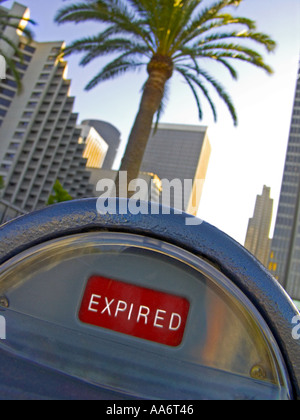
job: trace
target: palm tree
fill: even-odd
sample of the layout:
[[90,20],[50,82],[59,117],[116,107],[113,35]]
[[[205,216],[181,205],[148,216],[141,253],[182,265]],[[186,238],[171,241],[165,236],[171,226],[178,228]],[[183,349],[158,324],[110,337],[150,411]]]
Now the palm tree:
[[[18,16],[10,14],[0,9],[0,41],[2,44],[2,48],[0,47],[0,54],[5,60],[7,68],[11,73],[17,84],[17,88],[19,93],[21,92],[22,88],[22,83],[20,74],[17,68],[14,59],[10,56],[12,55],[5,52],[7,46],[12,50],[15,56],[19,58],[22,64],[24,60],[23,52],[19,46],[19,42],[15,42],[9,37],[7,37],[4,31],[5,28],[12,28],[21,33],[25,37],[28,44],[32,42],[33,38],[32,32],[29,28],[25,28],[23,24],[22,27],[20,23],[22,20],[22,23],[27,22],[32,24],[36,23],[32,20],[22,16]],[[5,2],[7,0],[0,0],[0,5]]]
[[214,89],[227,106],[234,123],[237,124],[237,114],[231,99],[221,84],[205,69],[204,64],[210,60],[219,63],[227,69],[233,78],[237,79],[237,72],[231,61],[240,61],[249,63],[271,74],[273,70],[265,63],[261,54],[249,46],[249,42],[263,46],[269,52],[273,51],[277,44],[267,35],[257,31],[255,22],[245,17],[234,16],[229,13],[229,9],[237,8],[243,0],[214,0],[209,7],[202,7],[203,0],[91,0],[70,5],[59,10],[55,19],[58,24],[69,22],[79,23],[92,21],[99,22],[101,30],[97,35],[76,40],[65,48],[62,55],[67,56],[73,53],[85,53],[80,65],[85,66],[95,59],[112,54],[117,55],[86,85],[86,90],[90,90],[100,83],[125,73],[145,66],[149,77],[144,85],[139,109],[130,134],[127,147],[120,169],[128,172],[128,181],[138,177],[140,167],[148,140],[150,136],[155,115],[158,121],[163,108],[165,95],[169,81],[176,71],[181,75],[193,93],[201,120],[203,116],[202,105],[199,93],[207,100],[216,122],[217,112],[209,87]]

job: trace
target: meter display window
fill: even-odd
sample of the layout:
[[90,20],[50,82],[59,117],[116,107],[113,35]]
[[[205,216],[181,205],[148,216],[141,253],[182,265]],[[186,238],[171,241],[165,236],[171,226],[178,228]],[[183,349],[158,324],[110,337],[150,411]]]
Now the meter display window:
[[291,395],[287,372],[276,342],[263,318],[243,293],[215,267],[200,257],[168,243],[145,236],[113,232],[92,232],[57,239],[37,246],[11,259],[0,268],[0,295],[7,299],[8,307],[3,310],[7,326],[7,337],[0,345],[4,349],[36,363],[112,391],[137,398],[162,399],[290,399]]

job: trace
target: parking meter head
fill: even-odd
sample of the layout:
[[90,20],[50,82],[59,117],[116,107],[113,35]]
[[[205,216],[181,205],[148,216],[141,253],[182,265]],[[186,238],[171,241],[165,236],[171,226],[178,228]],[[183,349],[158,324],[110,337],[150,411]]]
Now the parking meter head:
[[[2,310],[8,325],[5,349],[0,347],[0,357],[13,355],[39,368],[44,381],[49,372],[57,372],[57,390],[65,389],[62,378],[67,377],[100,393],[110,392],[121,397],[161,399],[291,399],[297,395],[297,372],[291,370],[290,365],[295,355],[296,341],[290,354],[286,349],[291,341],[282,345],[281,338],[288,335],[282,323],[278,324],[266,310],[272,304],[264,299],[267,289],[276,303],[278,316],[285,320],[295,309],[282,291],[249,254],[225,235],[206,223],[188,228],[180,215],[137,217],[110,215],[99,217],[94,209],[95,200],[84,200],[60,205],[19,219],[0,228],[1,244],[7,239],[6,252],[1,252],[2,264],[0,270],[0,295],[6,296],[10,306]],[[252,295],[246,289],[251,287]]]

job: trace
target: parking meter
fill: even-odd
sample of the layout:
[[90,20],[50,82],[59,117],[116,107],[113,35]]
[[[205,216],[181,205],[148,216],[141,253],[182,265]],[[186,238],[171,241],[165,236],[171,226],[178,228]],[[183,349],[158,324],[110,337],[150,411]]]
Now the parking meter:
[[297,399],[300,395],[300,342],[292,337],[293,318],[298,315],[297,309],[278,283],[251,254],[229,237],[207,223],[186,224],[186,214],[165,213],[162,208],[155,214],[98,214],[95,198],[59,204],[19,218],[0,227],[0,318],[5,321],[5,339],[0,339],[0,398],[69,399],[158,399],[166,400],[203,399]]

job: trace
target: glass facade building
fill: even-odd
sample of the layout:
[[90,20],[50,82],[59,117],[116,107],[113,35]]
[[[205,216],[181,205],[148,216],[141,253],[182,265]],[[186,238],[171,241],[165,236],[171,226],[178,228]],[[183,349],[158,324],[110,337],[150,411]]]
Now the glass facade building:
[[269,263],[269,269],[282,285],[293,299],[300,300],[300,69],[299,67],[291,125],[283,177],[277,216]]
[[[175,185],[174,191],[171,187],[171,207],[182,210],[193,215],[197,214],[211,154],[211,147],[206,126],[174,124],[160,123],[156,132],[151,134],[144,156],[141,168],[141,171],[156,174],[162,181],[162,195],[166,189],[163,182]],[[180,185],[184,186],[181,192]],[[190,184],[186,183],[190,180]]]

